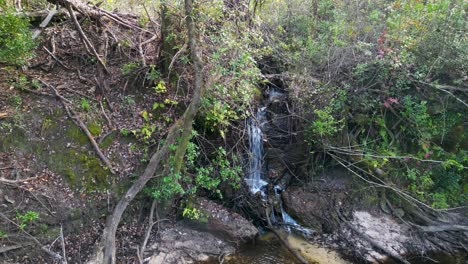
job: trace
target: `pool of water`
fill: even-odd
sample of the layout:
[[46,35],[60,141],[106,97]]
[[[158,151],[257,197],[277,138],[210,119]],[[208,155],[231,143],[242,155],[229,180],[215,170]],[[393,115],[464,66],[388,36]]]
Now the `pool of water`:
[[[236,254],[224,257],[224,261],[223,264],[279,264],[301,264],[295,258],[280,242],[273,233],[265,233],[255,241],[248,244]],[[329,250],[308,242],[300,237],[295,235],[288,235],[286,239],[287,239],[291,246],[301,253],[301,255],[311,263],[324,264],[342,264],[349,263],[342,259],[336,252]],[[211,263],[220,263],[218,259],[208,262]]]

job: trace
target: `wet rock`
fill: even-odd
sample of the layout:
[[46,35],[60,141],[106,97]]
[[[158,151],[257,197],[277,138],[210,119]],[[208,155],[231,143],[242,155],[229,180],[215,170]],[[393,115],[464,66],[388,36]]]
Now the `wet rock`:
[[206,218],[206,221],[192,221],[192,225],[194,225],[201,230],[207,231],[217,235],[220,237],[224,237],[238,244],[252,240],[258,233],[257,228],[249,221],[238,214],[229,210],[221,205],[218,204],[205,198],[197,198],[192,202],[191,206],[201,211]]
[[284,205],[287,212],[301,224],[318,232],[330,233],[336,230],[339,226],[339,221],[336,212],[336,208],[346,207],[349,202],[348,196],[346,192],[349,189],[351,177],[342,169],[335,169],[327,172],[326,175],[319,176],[311,183],[307,186],[302,188],[294,187],[287,188],[282,194]]
[[191,229],[191,228],[179,223],[175,227],[164,229],[160,235],[160,239],[146,250],[149,254],[149,264],[167,264],[190,263],[195,263],[201,261],[206,261],[211,257],[217,257],[221,255],[231,254],[235,252],[235,248],[226,241],[219,238],[212,234]]
[[301,224],[318,232],[322,232],[322,227],[326,222],[326,221],[323,215],[323,210],[327,208],[330,205],[320,197],[317,193],[307,192],[300,188],[291,187],[282,193],[282,197],[285,209],[293,218],[298,220],[300,224]]

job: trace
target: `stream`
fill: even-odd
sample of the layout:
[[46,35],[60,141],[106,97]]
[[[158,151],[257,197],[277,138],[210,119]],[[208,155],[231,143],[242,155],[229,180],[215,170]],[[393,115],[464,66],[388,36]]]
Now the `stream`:
[[[263,145],[266,141],[263,129],[268,122],[267,117],[267,106],[260,106],[254,116],[248,120],[248,132],[249,150],[248,171],[245,181],[251,193],[255,195],[259,193],[262,200],[269,208],[267,212],[269,220],[269,225],[278,228],[278,231],[282,233],[285,240],[298,251],[307,259],[315,263],[347,263],[339,257],[337,253],[308,242],[304,237],[310,236],[314,231],[303,227],[284,210],[281,194],[286,188],[286,183],[281,181],[275,185],[271,181],[266,172],[264,161],[265,154]],[[237,254],[226,258],[226,263],[295,263],[296,259],[291,254],[279,241],[271,232],[266,232],[251,245]],[[268,101],[283,97],[282,93],[276,90],[271,90],[269,96]]]
[[[249,170],[245,179],[246,183],[249,187],[251,193],[254,194],[260,193],[263,201],[269,203],[270,211],[269,217],[272,225],[282,225],[289,233],[292,228],[307,236],[311,235],[314,231],[303,227],[296,222],[284,209],[283,203],[280,194],[287,188],[282,184],[274,185],[272,191],[267,191],[267,188],[270,183],[264,169],[264,150],[263,145],[264,141],[263,126],[268,122],[266,116],[267,107],[263,106],[258,108],[254,118],[251,118],[248,123],[249,154]],[[271,89],[269,97],[269,101],[282,96],[282,94],[276,90]],[[275,197],[268,197],[273,192]],[[279,215],[280,219],[276,216]]]

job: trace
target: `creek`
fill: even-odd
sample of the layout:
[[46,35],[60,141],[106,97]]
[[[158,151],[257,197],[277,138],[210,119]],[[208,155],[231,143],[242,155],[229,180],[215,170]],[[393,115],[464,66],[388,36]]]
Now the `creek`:
[[[260,197],[267,208],[265,213],[268,220],[268,224],[269,228],[276,228],[277,232],[281,233],[285,241],[307,259],[315,263],[347,263],[334,252],[318,246],[308,241],[302,237],[308,237],[315,232],[302,226],[285,211],[281,197],[281,193],[286,190],[287,184],[284,177],[275,182],[269,176],[265,164],[264,142],[268,142],[268,135],[265,135],[264,128],[269,122],[267,116],[269,110],[268,105],[275,100],[280,100],[285,97],[283,93],[275,89],[270,89],[266,106],[259,106],[254,116],[249,119],[248,124],[248,129],[249,155],[247,175],[245,181],[251,193]],[[295,263],[295,258],[291,254],[278,240],[271,232],[266,232],[252,245],[231,258],[228,258],[226,263]]]

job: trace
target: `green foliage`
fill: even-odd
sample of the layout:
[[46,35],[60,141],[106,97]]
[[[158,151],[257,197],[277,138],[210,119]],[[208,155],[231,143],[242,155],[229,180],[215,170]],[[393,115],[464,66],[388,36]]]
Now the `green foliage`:
[[[247,21],[242,21],[237,18],[226,19],[223,12],[223,4],[220,0],[210,5],[203,5],[199,11],[200,17],[198,22],[205,37],[210,43],[205,46],[208,52],[207,63],[207,89],[204,96],[201,112],[201,124],[207,130],[217,133],[224,137],[229,125],[248,116],[248,109],[258,91],[258,86],[261,80],[260,70],[257,66],[257,59],[263,56],[259,46],[263,41],[261,34],[248,25]],[[241,16],[244,14],[236,14]]]
[[21,15],[16,14],[14,8],[1,1],[0,3],[0,9],[3,9],[2,14],[0,17],[0,62],[3,63],[20,65],[25,63],[27,59],[31,58],[33,54],[31,51],[35,45],[33,41],[29,27],[29,20]]
[[16,217],[17,223],[18,221],[18,225],[22,230],[25,228],[30,224],[35,221],[39,219],[39,213],[34,211],[28,211],[23,214],[21,214],[18,212],[17,211]]
[[123,75],[130,75],[136,71],[140,66],[141,65],[137,62],[130,62],[123,65],[122,66],[121,71]]
[[80,103],[81,109],[84,111],[88,112],[90,109],[90,105],[87,99],[85,98],[81,98]]
[[17,108],[21,106],[22,104],[22,100],[21,96],[17,95],[11,95],[9,98],[10,104],[15,107]]
[[[169,159],[169,173],[161,178],[156,185],[147,190],[154,198],[159,199],[168,200],[178,195],[193,195],[202,190],[210,192],[222,198],[220,187],[223,184],[227,184],[235,189],[240,187],[242,169],[241,166],[237,165],[238,161],[237,157],[228,154],[223,148],[219,147],[211,154],[209,159],[204,162],[200,159],[201,150],[192,140],[188,145],[184,159],[185,165],[183,172],[174,173],[173,168],[175,167],[173,155]],[[177,149],[177,145],[172,145],[168,148],[174,153]],[[194,131],[191,135],[194,137],[198,134]]]
[[[376,0],[364,2],[357,8],[347,0],[332,1],[292,0],[266,3],[260,15],[272,34],[268,38],[270,60],[276,61],[281,69],[300,76],[288,82],[290,96],[294,101],[296,111],[312,123],[305,128],[307,141],[341,148],[341,152],[333,152],[365,172],[372,174],[379,170],[384,181],[393,184],[433,207],[442,208],[464,205],[468,198],[466,168],[468,164],[466,153],[466,108],[460,101],[467,101],[466,95],[456,92],[467,81],[466,66],[468,51],[466,39],[466,5],[462,0],[422,1],[411,0],[395,1]],[[342,129],[348,134],[346,139],[341,139],[335,134]],[[308,76],[322,76],[320,82],[312,78]],[[439,88],[453,85],[445,91]],[[346,96],[341,100],[343,90]]]
[[165,82],[161,80],[161,81],[158,82],[153,88],[154,92],[159,95],[159,94],[163,94],[167,92],[167,90]]
[[0,231],[0,239],[7,238],[7,233],[5,231],[1,230]]
[[149,71],[147,72],[146,79],[153,82],[157,82],[156,81],[161,79],[161,73],[157,70],[155,65],[150,65],[149,67]]
[[199,209],[188,206],[186,207],[185,207],[182,213],[182,216],[191,220],[195,220],[204,223],[206,223],[208,219],[204,212]]
[[330,137],[334,135],[342,128],[343,120],[337,120],[332,114],[333,111],[331,107],[327,106],[326,108],[320,109],[314,111],[316,118],[312,123],[310,127],[310,137],[320,137],[318,138]]

